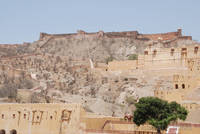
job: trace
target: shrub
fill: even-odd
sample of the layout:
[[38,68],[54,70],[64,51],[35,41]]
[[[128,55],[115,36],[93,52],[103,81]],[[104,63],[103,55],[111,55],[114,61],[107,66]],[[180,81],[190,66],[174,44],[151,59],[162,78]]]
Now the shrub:
[[40,101],[40,99],[38,93],[33,93],[30,98],[32,104],[33,103],[39,103]]
[[128,98],[127,96],[126,101],[129,105],[134,104],[136,103],[136,99],[132,96],[129,97]]
[[106,59],[106,64],[107,64],[115,59],[111,56],[107,58]]
[[130,56],[129,54],[128,60],[137,60],[138,59],[138,55],[136,54],[131,54]]
[[33,88],[33,82],[31,80],[25,79],[22,84],[24,88],[31,89]]
[[16,98],[17,96],[17,85],[15,84],[10,83],[10,84],[3,85],[0,89],[0,97],[1,97]]

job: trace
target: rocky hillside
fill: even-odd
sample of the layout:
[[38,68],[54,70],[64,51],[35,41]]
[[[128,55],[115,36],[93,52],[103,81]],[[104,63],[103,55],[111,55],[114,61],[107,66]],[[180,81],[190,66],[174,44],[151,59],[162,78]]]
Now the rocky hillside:
[[114,59],[119,60],[123,60],[128,59],[129,56],[133,54],[143,53],[145,48],[150,44],[156,45],[156,43],[160,47],[169,47],[173,46],[176,47],[182,45],[188,44],[192,44],[195,43],[191,40],[174,40],[166,42],[165,43],[156,41],[133,39],[135,38],[103,38],[105,37],[99,38],[79,38],[53,37],[49,37],[49,38],[42,40],[37,41],[31,44],[29,48],[29,52],[31,50],[40,53],[48,53],[56,55],[65,56],[66,56],[70,59],[75,60],[87,60],[90,58],[94,61],[102,62],[106,62],[107,59],[111,57]]
[[128,59],[128,56],[134,53],[142,52],[146,45],[144,41],[137,40],[128,38],[121,38],[111,39],[113,38],[85,39],[67,38],[61,37],[63,38],[53,38],[48,41],[49,40],[34,42],[31,46],[30,44],[30,49],[34,50],[35,49],[40,48],[40,51],[37,52],[39,52],[65,56],[69,57],[69,59],[77,60],[87,60],[89,57],[94,60],[97,61],[105,62],[107,58],[112,57],[119,60]]
[[[170,83],[172,79],[171,77],[152,76],[150,79],[148,75],[142,74],[138,76],[132,76],[128,74],[95,72],[90,66],[89,59],[91,59],[95,62],[105,62],[112,59],[121,60],[129,59],[129,55],[143,53],[145,48],[150,45],[154,45],[154,47],[175,47],[187,44],[187,45],[195,43],[190,38],[181,36],[180,32],[176,32],[164,34],[147,35],[143,35],[136,32],[108,33],[103,33],[101,32],[92,34],[82,32],[77,35],[72,34],[60,35],[42,35],[39,40],[28,44],[10,46],[4,45],[0,46],[0,54],[1,58],[0,71],[0,93],[1,97],[12,97],[14,102],[61,102],[59,103],[65,102],[69,103],[73,102],[82,103],[84,107],[87,111],[106,115],[122,116],[127,112],[131,113],[134,108],[134,104],[140,97],[147,96],[152,96],[155,88],[159,85],[159,88],[168,89],[172,88]],[[11,88],[9,88],[10,92],[6,92],[5,89],[10,83],[15,83],[14,93]],[[26,92],[26,97],[23,96]]]

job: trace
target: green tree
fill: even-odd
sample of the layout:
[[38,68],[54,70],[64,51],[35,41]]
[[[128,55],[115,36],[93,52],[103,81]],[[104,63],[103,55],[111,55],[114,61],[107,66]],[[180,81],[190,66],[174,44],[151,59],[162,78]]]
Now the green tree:
[[136,111],[134,112],[134,116],[133,120],[138,126],[144,124],[144,123],[148,123],[153,126],[157,129],[157,133],[160,134],[161,132],[161,130],[166,130],[171,121],[177,121],[178,119],[183,120],[185,120],[188,114],[188,111],[183,107],[175,102],[172,102],[168,103],[168,102],[155,97],[144,97],[140,99],[138,103],[134,104],[136,105]]

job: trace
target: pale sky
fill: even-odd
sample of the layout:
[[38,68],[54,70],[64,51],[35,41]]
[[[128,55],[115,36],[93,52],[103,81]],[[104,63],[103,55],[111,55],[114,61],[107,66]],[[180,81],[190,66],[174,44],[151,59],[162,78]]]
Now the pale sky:
[[0,0],[0,44],[7,43],[15,43],[32,42],[38,40],[40,32],[53,33],[73,33],[80,29],[89,32],[95,32],[102,30],[106,32],[113,31],[129,31],[136,30],[142,33],[156,33],[176,31],[178,28],[182,28],[185,35],[192,35],[194,40],[200,40],[199,23],[200,25],[200,0]]

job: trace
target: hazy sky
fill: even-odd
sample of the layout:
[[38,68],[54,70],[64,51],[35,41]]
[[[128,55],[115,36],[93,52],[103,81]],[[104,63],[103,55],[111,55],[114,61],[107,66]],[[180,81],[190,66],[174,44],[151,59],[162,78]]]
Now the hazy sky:
[[13,43],[32,42],[38,39],[40,32],[55,33],[73,33],[80,29],[81,29],[87,32],[95,32],[101,30],[106,31],[126,31],[137,30],[141,33],[155,33],[175,31],[178,28],[182,28],[185,35],[192,35],[194,40],[200,40],[200,0],[0,0],[0,44],[5,43]]

